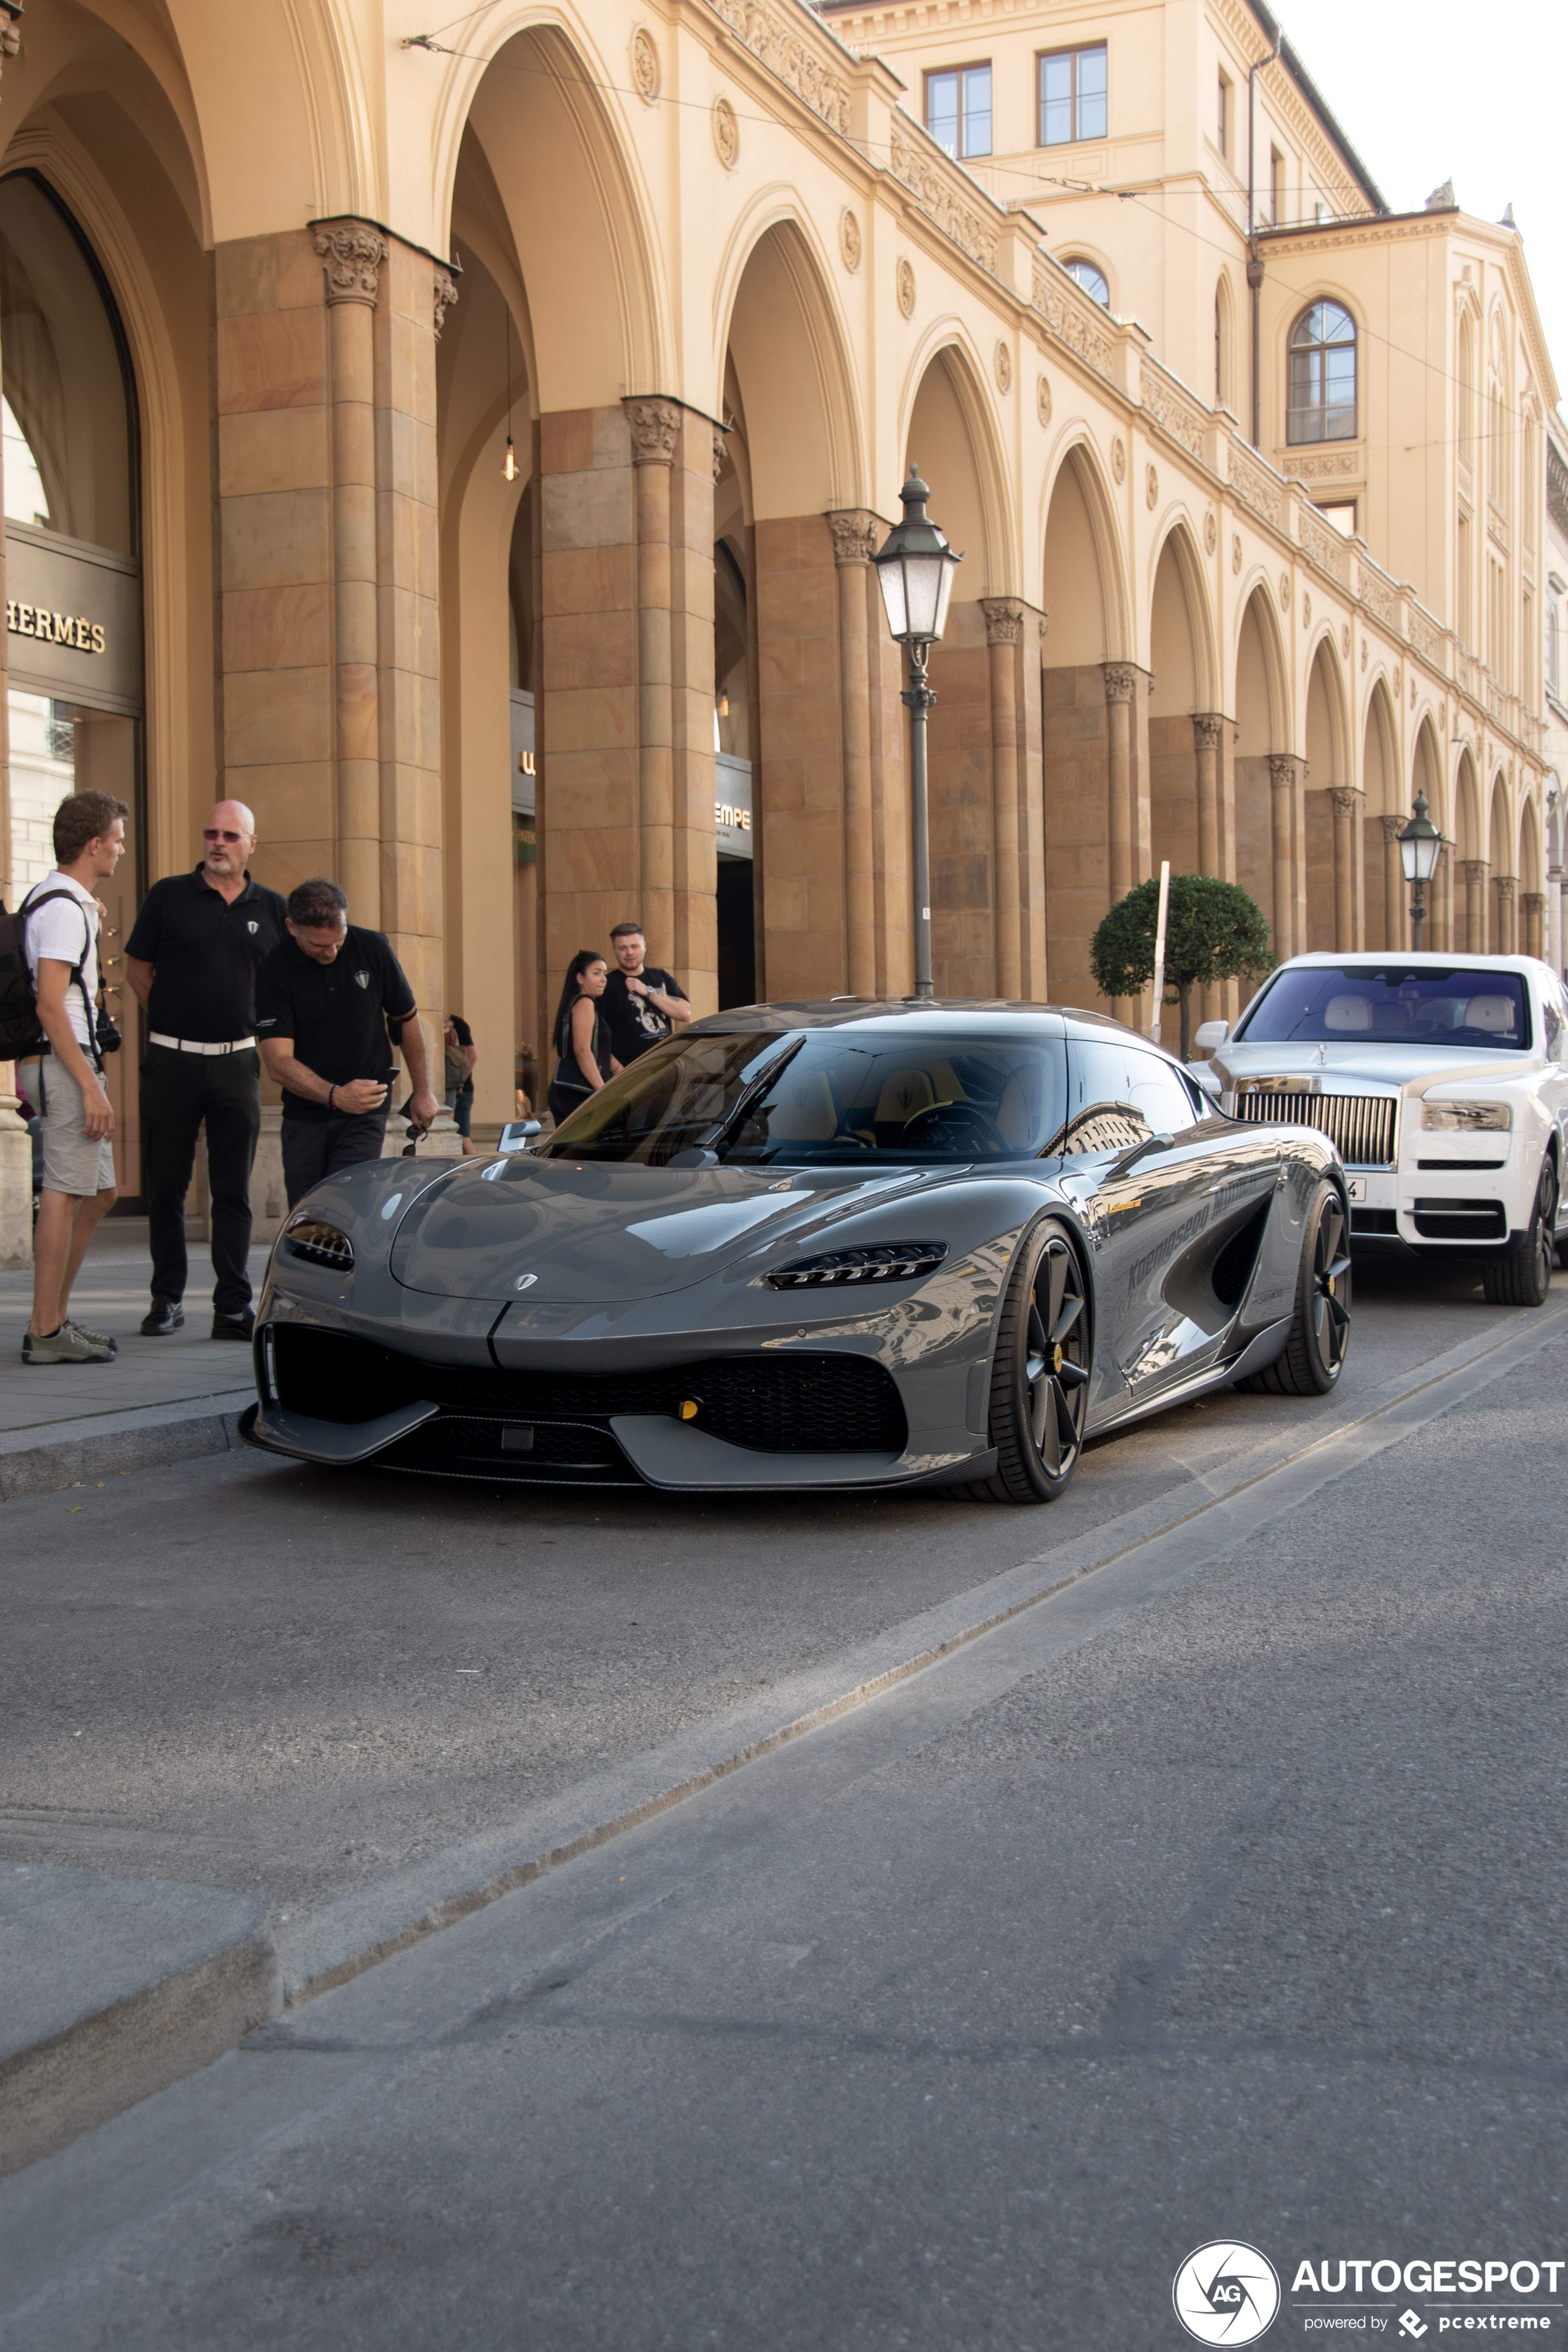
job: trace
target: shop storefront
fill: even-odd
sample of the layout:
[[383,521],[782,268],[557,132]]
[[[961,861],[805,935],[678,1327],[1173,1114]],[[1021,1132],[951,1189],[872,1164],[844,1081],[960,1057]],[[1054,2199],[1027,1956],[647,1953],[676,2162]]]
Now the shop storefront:
[[[0,286],[10,766],[10,870],[18,898],[52,866],[51,817],[61,798],[79,790],[108,790],[128,803],[128,852],[103,894],[110,911],[104,950],[111,988],[121,975],[123,949],[144,884],[143,675],[135,396],[124,339],[101,273],[76,224],[39,176],[26,171],[0,179]],[[108,1002],[128,1041],[107,1072],[116,1115],[116,1164],[122,1202],[137,1202],[141,1191],[136,1099],[137,1008],[122,989]]]

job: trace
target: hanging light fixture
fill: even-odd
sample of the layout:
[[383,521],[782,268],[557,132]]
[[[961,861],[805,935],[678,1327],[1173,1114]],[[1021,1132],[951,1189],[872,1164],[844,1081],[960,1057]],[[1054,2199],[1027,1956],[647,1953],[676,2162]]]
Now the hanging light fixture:
[[510,358],[510,311],[508,303],[505,310],[506,355],[507,394],[507,431],[503,467],[504,478],[508,484],[516,479],[517,466],[512,427],[513,394]]

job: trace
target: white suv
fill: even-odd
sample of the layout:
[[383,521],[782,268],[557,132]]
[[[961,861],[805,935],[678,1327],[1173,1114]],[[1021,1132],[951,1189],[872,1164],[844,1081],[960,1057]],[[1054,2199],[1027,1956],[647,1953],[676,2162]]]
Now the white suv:
[[1568,998],[1552,968],[1531,957],[1362,953],[1302,955],[1281,965],[1265,981],[1232,1031],[1221,1021],[1200,1025],[1194,1045],[1214,1055],[1192,1073],[1225,1112],[1241,1120],[1308,1124],[1335,1139],[1347,1171],[1354,1245],[1359,1250],[1482,1261],[1487,1297],[1499,1303],[1543,1304],[1560,1228],[1568,1151]]

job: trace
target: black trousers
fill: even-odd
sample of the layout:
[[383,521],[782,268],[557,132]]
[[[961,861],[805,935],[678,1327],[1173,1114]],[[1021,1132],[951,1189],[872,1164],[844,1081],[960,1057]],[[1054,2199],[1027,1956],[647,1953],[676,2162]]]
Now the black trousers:
[[387,1108],[358,1115],[333,1115],[324,1120],[289,1118],[286,1107],[282,1126],[282,1153],[287,1201],[290,1210],[313,1187],[339,1170],[381,1158],[388,1115]]
[[152,1297],[179,1302],[183,1297],[188,1271],[184,1216],[199,1129],[204,1119],[212,1208],[212,1258],[215,1277],[214,1310],[230,1316],[246,1311],[253,1297],[246,1265],[252,1228],[248,1190],[259,1129],[259,1058],[256,1050],[204,1057],[150,1045],[141,1067],[140,1096],[152,1265]]

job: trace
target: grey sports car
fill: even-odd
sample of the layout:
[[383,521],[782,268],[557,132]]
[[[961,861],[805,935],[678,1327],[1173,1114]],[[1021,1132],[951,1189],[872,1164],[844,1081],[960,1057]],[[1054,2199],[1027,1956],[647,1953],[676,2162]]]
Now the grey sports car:
[[694,1022],[608,1083],[536,1150],[436,1166],[395,1159],[354,1168],[318,1187],[289,1218],[273,1254],[256,1323],[257,1404],[246,1433],[257,1445],[308,1461],[469,1478],[700,1491],[932,1487],[1023,1505],[1060,1496],[1088,1439],[1230,1381],[1303,1395],[1330,1390],[1346,1358],[1351,1284],[1344,1181],[1333,1140],[1308,1128],[1241,1124],[1218,1114],[1177,1063],[1119,1024],[1091,1013],[1001,1003],[858,1001],[755,1006]]

